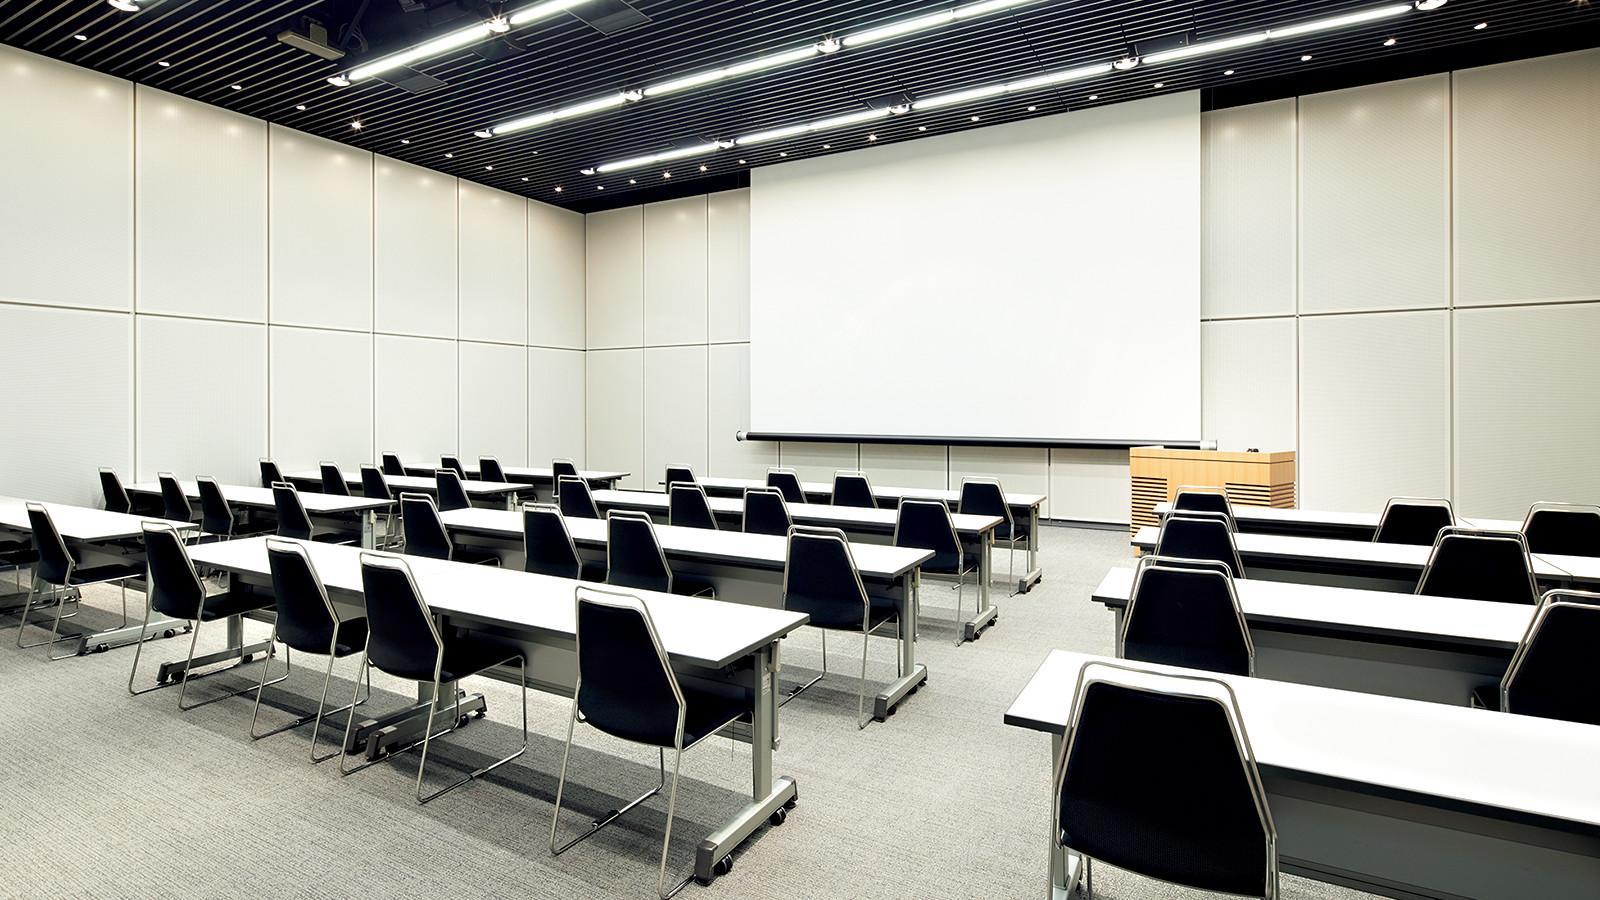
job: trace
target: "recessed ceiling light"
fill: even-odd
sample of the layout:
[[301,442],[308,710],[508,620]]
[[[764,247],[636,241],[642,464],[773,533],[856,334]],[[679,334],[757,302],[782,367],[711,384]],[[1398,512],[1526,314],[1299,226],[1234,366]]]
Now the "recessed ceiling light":
[[708,166],[704,164],[699,166],[699,171],[704,172],[708,172]]
[[295,109],[299,111],[306,111],[307,107],[305,104],[297,104]]
[[981,121],[981,117],[975,115],[970,117],[970,121],[975,122]]
[[490,165],[485,165],[485,167],[484,167],[486,171],[493,171],[494,166]]
[[351,129],[358,131],[363,127],[360,120],[353,120],[350,124]]
[[789,154],[785,151],[780,151],[780,157],[787,157]]
[[636,185],[637,183],[636,179],[629,178],[629,184],[632,185]]
[[88,39],[86,35],[82,34],[74,34],[74,39],[78,41],[85,41]]
[[1140,61],[1138,56],[1124,56],[1113,63],[1114,68],[1120,71],[1128,71],[1138,66]]
[[120,11],[134,13],[141,11],[137,0],[108,0],[108,5]]
[[831,149],[831,144],[823,144],[821,149],[827,150]]
[[1092,101],[1099,100],[1098,95],[1092,94],[1088,96],[1088,100]]
[[926,126],[918,126],[918,131],[921,132],[926,132],[927,129]]
[[665,179],[670,179],[671,175],[670,171],[664,171],[662,177]]
[[1154,88],[1159,89],[1164,88],[1164,82],[1157,82],[1154,84]]
[[562,193],[564,190],[562,186],[556,186],[553,190],[557,193]]
[[1026,111],[1031,112],[1035,112],[1037,109],[1037,107],[1031,105],[1027,107]]
[[400,143],[403,145],[408,145],[411,143],[410,139],[400,139]]
[[1449,0],[1417,0],[1415,7],[1420,10],[1425,11],[1430,11],[1440,8],[1446,4]]
[[1301,62],[1307,62],[1312,60],[1313,56],[1309,54],[1305,54],[1300,57]]
[[602,192],[605,188],[605,186],[603,185],[597,185],[596,188],[598,190],[602,190]]
[[746,164],[746,160],[744,159],[739,159],[738,162],[741,166],[742,165]]
[[520,179],[524,182],[529,182],[530,178],[526,176],[525,176]]
[[878,139],[876,133],[870,133],[866,136],[868,141],[875,141]]
[[1473,30],[1485,30],[1488,26],[1488,22],[1481,22],[1473,26]]
[[473,131],[474,136],[484,139],[493,137],[493,132],[486,129]]
[[453,153],[448,152],[443,155],[447,159],[453,159]]
[[1227,69],[1222,73],[1226,76],[1230,76],[1235,74],[1235,70],[1231,69]]
[[157,66],[165,68],[171,66],[171,62],[163,60],[157,62]]
[[243,86],[239,84],[232,84],[229,89],[236,91],[243,91]]
[[1395,46],[1397,42],[1395,38],[1391,37],[1383,42],[1383,46],[1388,47]]

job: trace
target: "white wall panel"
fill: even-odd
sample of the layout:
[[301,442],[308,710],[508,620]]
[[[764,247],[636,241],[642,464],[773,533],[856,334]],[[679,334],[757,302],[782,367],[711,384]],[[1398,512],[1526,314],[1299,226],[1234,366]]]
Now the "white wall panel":
[[458,182],[460,209],[460,338],[471,340],[523,344],[528,330],[528,274],[527,207],[525,199],[463,180]]
[[265,322],[267,305],[267,125],[262,121],[140,85],[137,89],[138,311]]
[[495,455],[503,465],[526,465],[528,442],[528,355],[525,347],[466,342],[459,343],[460,357],[460,451],[464,457],[475,460],[484,455]]
[[101,497],[96,472],[100,466],[114,467],[126,482],[132,471],[132,316],[127,314],[0,305],[0,356],[13,373],[48,373],[48,377],[24,378],[25,390],[13,385],[4,402],[5,437],[0,440],[0,493],[38,500],[99,506]]
[[644,367],[644,447],[643,480],[647,489],[656,490],[668,464],[685,464],[697,473],[708,473],[708,348],[704,345],[646,349]]
[[701,195],[645,205],[643,211],[644,253],[644,342],[647,347],[707,342],[707,197]]
[[583,215],[529,199],[526,203],[527,213],[528,345],[582,349],[585,345],[585,223]]
[[1203,317],[1294,314],[1296,302],[1296,146],[1297,100],[1290,98],[1205,113],[1202,117],[1202,277],[1201,308]]
[[1296,321],[1294,317],[1204,322],[1202,328],[1203,435],[1225,449],[1293,450],[1297,445],[1297,382]]
[[270,128],[270,312],[272,323],[365,330],[372,324],[373,155],[367,152],[272,124]]
[[1600,304],[1460,310],[1455,313],[1455,498],[1459,510],[1467,514],[1521,518],[1535,500],[1600,504],[1600,470],[1594,449],[1600,446],[1600,354],[1596,354],[1596,336],[1600,334]]
[[585,466],[585,433],[586,393],[585,352],[534,347],[528,349],[528,377],[529,425],[528,446],[529,466],[548,466],[554,458],[571,458],[581,467]]
[[269,333],[270,383],[270,454],[285,472],[313,468],[322,460],[333,460],[349,471],[376,458],[373,449],[373,373],[372,336],[364,334],[273,326]]
[[629,476],[620,482],[623,488],[642,489],[647,486],[654,487],[658,476],[644,474],[644,353],[642,349],[591,351],[586,354],[586,464],[589,468],[629,472]]
[[1300,101],[1300,291],[1302,312],[1399,308],[1446,307],[1450,299],[1450,75],[1442,74],[1301,97]]
[[267,326],[138,315],[137,320],[138,369],[136,418],[138,480],[150,480],[160,471],[170,471],[185,479],[207,474],[224,483],[257,484],[259,480],[258,458],[267,454]]
[[133,92],[131,83],[0,45],[0,122],[4,122],[0,170],[0,300],[126,310],[131,308],[133,276]]
[[375,443],[380,452],[395,451],[404,459],[417,459],[436,462],[441,454],[458,453],[458,344],[453,341],[379,335],[374,338],[375,411]]
[[1600,49],[1461,71],[1455,75],[1455,170],[1457,303],[1461,305],[1600,298],[1600,255],[1593,240],[1600,229],[1600,67]]
[[749,338],[750,286],[750,193],[748,188],[707,195],[707,301],[708,339],[712,342],[747,342]]
[[1081,521],[1128,523],[1131,485],[1127,450],[1086,449],[1082,450],[1050,450],[1050,517],[1057,519]]
[[1446,497],[1451,487],[1449,321],[1446,311],[1307,317],[1300,320],[1300,447],[1297,459],[1303,508],[1377,512],[1392,495]]
[[586,218],[586,331],[588,348],[638,347],[643,345],[643,207],[628,208],[590,214]]
[[373,186],[374,282],[374,326],[376,331],[422,336],[457,337],[457,211],[456,178],[384,157],[375,157]]
[[946,489],[948,485],[948,467],[947,448],[943,445],[903,445],[861,444],[859,449],[860,469],[867,473],[872,483],[890,486]]
[[824,443],[782,442],[779,447],[779,462],[781,466],[794,469],[802,481],[831,482],[836,471],[843,469],[857,469],[860,462],[859,445],[851,443]]
[[768,468],[778,464],[778,443],[735,440],[735,432],[749,430],[749,344],[716,344],[709,347],[708,378],[708,455],[706,475],[726,477],[763,477]]
[[[1004,490],[1010,493],[1026,493],[1049,494],[1049,451],[1042,449],[951,446],[949,450],[949,489],[959,490],[964,477],[993,478],[1000,481]],[[1041,516],[1049,516],[1049,504],[1047,500],[1041,511]]]

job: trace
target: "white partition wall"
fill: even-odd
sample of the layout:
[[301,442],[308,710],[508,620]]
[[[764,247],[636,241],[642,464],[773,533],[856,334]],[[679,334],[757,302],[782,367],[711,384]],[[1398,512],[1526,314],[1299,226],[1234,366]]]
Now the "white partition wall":
[[474,459],[486,455],[496,456],[503,465],[526,465],[528,458],[528,370],[529,352],[527,347],[462,341],[459,345],[459,451],[465,458]]
[[269,128],[270,190],[270,318],[273,323],[364,331],[372,328],[373,242],[373,158],[370,153],[272,124]]
[[256,461],[267,450],[267,326],[263,325],[141,315],[137,317],[136,441],[139,463],[134,479],[150,480],[160,471],[172,471],[186,478],[205,473],[225,483],[254,484],[258,478]]
[[286,472],[312,467],[324,459],[349,467],[373,458],[373,339],[369,334],[286,327],[270,328],[270,439],[267,451]]
[[628,472],[630,476],[620,481],[621,487],[633,489],[654,488],[656,479],[644,478],[645,416],[644,349],[594,350],[586,353],[586,465],[592,468]]
[[374,328],[381,333],[448,338],[458,337],[458,301],[457,182],[451,177],[399,161],[381,158],[375,161],[373,187],[374,235]]

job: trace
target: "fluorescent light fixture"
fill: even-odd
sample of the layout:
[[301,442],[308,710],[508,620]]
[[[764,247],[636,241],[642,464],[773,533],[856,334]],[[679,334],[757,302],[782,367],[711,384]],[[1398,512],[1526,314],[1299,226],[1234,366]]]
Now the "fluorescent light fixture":
[[108,5],[120,11],[134,13],[141,11],[141,7],[136,0],[108,0]]
[[605,164],[594,167],[595,172],[601,174],[641,167],[683,158],[711,153],[732,146],[732,142],[715,141],[689,146]]
[[1022,92],[1109,73],[1113,70],[1113,64],[1105,63],[1052,72],[1012,82],[985,86],[917,100],[911,107],[918,110],[933,109],[1010,93]]
[[659,96],[690,88],[718,82],[730,78],[778,67],[811,58],[823,52],[817,44],[765,56],[720,68],[691,74],[645,87],[642,92],[646,96]]
[[901,21],[845,36],[841,41],[845,47],[860,46],[904,35],[941,27],[952,22],[981,16],[1032,3],[1039,0],[982,0],[982,2],[969,4],[929,15]]
[[1241,47],[1253,45],[1268,40],[1269,32],[1260,32],[1212,41],[1197,43],[1167,51],[1154,52],[1146,55],[1143,59],[1145,63],[1154,64],[1191,58],[1217,52],[1223,52]]
[[1444,6],[1449,0],[1417,0],[1415,6],[1418,10],[1425,11],[1430,11],[1438,9]]
[[398,52],[355,67],[328,80],[332,85],[343,86],[411,65],[416,62],[445,54],[507,32],[512,28],[528,24],[554,15],[589,0],[549,0],[547,2],[529,6],[505,16],[500,15],[453,31]]
[[1314,33],[1389,18],[1410,12],[1414,8],[1409,3],[1397,3],[1349,14],[1278,28],[1269,29],[1267,35],[1274,39]]
[[602,96],[565,107],[539,113],[510,121],[489,129],[493,135],[498,136],[623,105],[628,102],[639,99],[639,93],[635,91],[627,91]]
[[1008,86],[1004,84],[994,84],[955,92],[917,101],[913,104],[914,108],[920,110],[932,109],[986,98],[1005,94]]

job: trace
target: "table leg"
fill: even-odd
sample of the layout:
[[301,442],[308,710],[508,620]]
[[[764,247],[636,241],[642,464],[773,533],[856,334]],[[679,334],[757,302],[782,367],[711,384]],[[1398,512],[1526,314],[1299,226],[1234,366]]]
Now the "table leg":
[[963,624],[964,640],[976,640],[981,633],[997,621],[998,613],[997,609],[991,602],[989,581],[991,576],[992,558],[992,532],[980,536],[978,576],[978,602],[979,612],[974,618]]
[[1018,593],[1025,593],[1042,580],[1042,571],[1039,566],[1038,557],[1038,545],[1040,534],[1039,504],[1029,506],[1029,520],[1027,560],[1024,573],[1016,588]]
[[[1082,872],[1082,856],[1067,849],[1057,846],[1053,837],[1048,841],[1049,872],[1049,900],[1066,900],[1077,886]],[[1051,765],[1052,777],[1050,785],[1051,796],[1046,805],[1053,819],[1055,802],[1055,768],[1061,756],[1063,735],[1051,734]],[[1057,826],[1054,821],[1049,821],[1047,834],[1054,835]]]
[[361,513],[361,547],[365,549],[376,549],[376,511],[369,509]]
[[[368,760],[377,760],[422,740],[431,707],[440,712],[453,712],[455,708],[454,697],[461,692],[460,711],[464,722],[472,718],[483,718],[486,714],[486,701],[480,693],[463,693],[455,681],[442,683],[437,697],[432,696],[431,683],[418,682],[417,703],[381,717],[356,722],[344,750],[348,753],[363,753]],[[436,716],[436,724],[447,721]]]
[[916,625],[919,615],[915,573],[907,573],[902,580],[903,597],[898,635],[899,641],[899,678],[884,688],[874,699],[873,718],[883,722],[897,707],[899,703],[927,682],[927,667],[916,662]]

